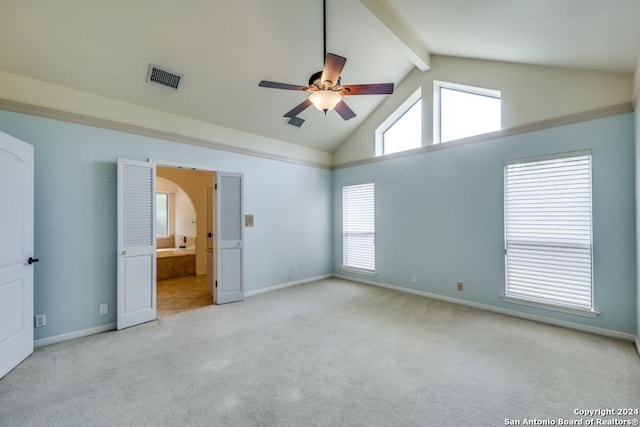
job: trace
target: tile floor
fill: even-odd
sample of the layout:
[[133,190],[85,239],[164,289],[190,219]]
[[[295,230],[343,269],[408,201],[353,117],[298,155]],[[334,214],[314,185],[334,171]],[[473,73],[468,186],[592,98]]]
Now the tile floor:
[[198,275],[162,280],[157,282],[157,317],[161,317],[171,315],[180,312],[213,304],[213,299],[207,290],[206,281],[206,275]]

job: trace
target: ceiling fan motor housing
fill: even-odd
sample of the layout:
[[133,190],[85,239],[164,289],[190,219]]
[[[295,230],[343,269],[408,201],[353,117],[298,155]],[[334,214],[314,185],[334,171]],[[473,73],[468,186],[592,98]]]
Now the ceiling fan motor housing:
[[338,77],[338,82],[331,82],[330,87],[326,87],[324,83],[320,81],[323,71],[321,70],[311,75],[309,79],[309,86],[314,87],[320,90],[331,89],[335,87],[339,87],[341,84],[341,77]]

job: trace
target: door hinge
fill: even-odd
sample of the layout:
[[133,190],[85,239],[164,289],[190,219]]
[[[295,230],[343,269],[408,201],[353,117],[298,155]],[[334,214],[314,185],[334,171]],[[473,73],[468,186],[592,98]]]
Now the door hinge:
[[216,289],[218,286],[218,282],[216,279],[215,284]]
[[214,188],[216,191],[218,186],[217,185],[217,182],[214,186]]

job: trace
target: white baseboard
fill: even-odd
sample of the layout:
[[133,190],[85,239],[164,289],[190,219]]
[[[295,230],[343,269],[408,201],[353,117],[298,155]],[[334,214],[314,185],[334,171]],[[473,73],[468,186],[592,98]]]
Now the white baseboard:
[[[58,335],[37,340],[34,341],[34,348],[38,348],[59,343],[70,340],[109,331],[116,329],[116,323],[111,323],[106,325],[91,328],[72,332]],[[281,284],[245,293],[245,297],[249,297],[289,287],[303,284],[325,279],[333,277],[332,273],[319,276]]]
[[605,336],[631,341],[636,343],[636,347],[640,354],[640,343],[635,335],[622,332],[554,319],[542,316],[519,312],[507,309],[469,301],[413,289],[406,288],[363,279],[356,278],[349,276],[336,275],[334,277],[346,280],[390,289],[398,291],[427,297],[452,303],[471,307],[497,313],[553,325],[595,334]]
[[[497,313],[567,328],[635,342],[635,346],[640,357],[640,338],[631,334],[564,321],[549,318],[541,316],[518,312],[487,305],[412,289],[336,274],[328,274],[272,286],[245,293],[245,297],[250,297],[277,290],[308,283],[333,277],[345,280],[386,288],[398,291],[422,296]],[[105,325],[91,328],[41,339],[34,341],[34,348],[42,347],[59,343],[73,339],[92,335],[117,329],[115,322]]]
[[329,278],[334,277],[333,273],[304,279],[296,281],[284,283],[265,288],[260,289],[248,292],[245,292],[245,297],[250,297],[273,291],[289,287],[295,286],[312,282]]
[[54,336],[37,340],[34,341],[34,348],[42,347],[59,343],[73,339],[84,337],[100,333],[110,331],[116,329],[116,323],[111,323],[106,325],[95,327]]

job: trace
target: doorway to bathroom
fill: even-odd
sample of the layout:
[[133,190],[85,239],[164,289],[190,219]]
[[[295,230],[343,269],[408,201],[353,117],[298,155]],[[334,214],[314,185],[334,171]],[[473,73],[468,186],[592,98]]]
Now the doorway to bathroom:
[[[117,271],[117,328],[121,329],[157,319],[157,285],[156,278],[157,258],[156,235],[156,171],[158,167],[167,167],[168,171],[187,169],[205,173],[213,186],[211,191],[204,187],[194,193],[205,200],[209,199],[210,211],[196,216],[195,223],[211,218],[211,232],[205,227],[195,226],[197,231],[194,247],[196,273],[206,265],[205,279],[212,303],[223,304],[244,300],[243,270],[244,238],[244,178],[242,173],[222,172],[214,168],[191,166],[179,163],[150,160],[146,161],[119,158],[117,162],[117,250],[118,254]],[[180,237],[176,250],[186,250],[189,242],[183,235],[184,248],[180,248]],[[182,186],[185,190],[189,184],[188,180]],[[209,238],[212,245],[205,244]]]
[[214,304],[215,262],[215,201],[213,194],[216,177],[214,172],[176,166],[157,166],[156,171],[156,289],[157,317],[160,318],[182,312]]

